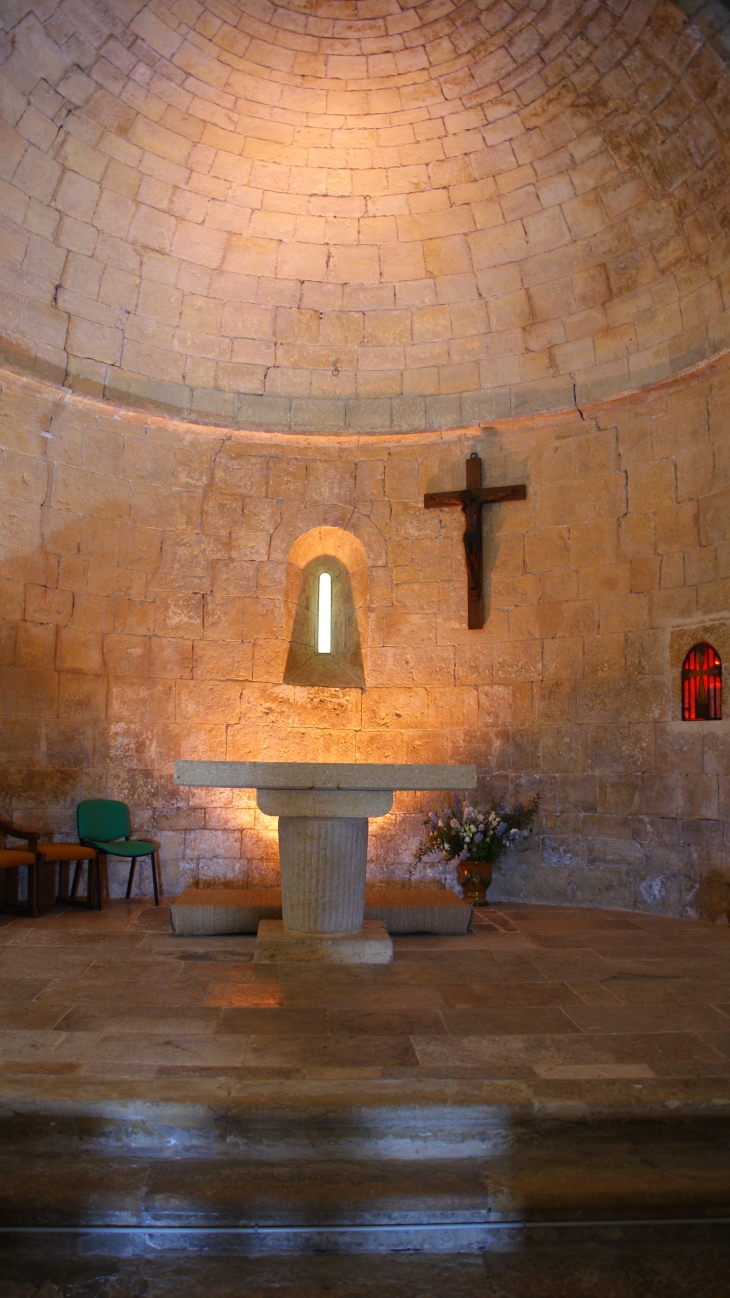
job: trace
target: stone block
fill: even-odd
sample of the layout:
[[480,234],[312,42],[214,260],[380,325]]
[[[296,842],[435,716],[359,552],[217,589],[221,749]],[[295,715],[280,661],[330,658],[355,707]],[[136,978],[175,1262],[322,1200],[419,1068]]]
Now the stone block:
[[138,723],[140,716],[144,716],[148,723],[168,722],[174,720],[174,686],[173,682],[160,680],[146,681],[131,678],[111,677],[108,680],[108,695],[107,714],[110,720]]
[[677,811],[680,816],[706,818],[715,821],[719,814],[719,794],[718,777],[712,774],[706,775],[695,773],[692,778],[680,781],[677,790]]
[[634,630],[644,627],[648,620],[648,597],[644,594],[628,594],[621,596],[606,595],[600,599],[600,625],[603,632],[610,633],[622,630]]
[[95,212],[101,189],[97,183],[81,175],[66,171],[55,194],[54,203],[63,212],[79,221],[86,222],[90,221]]
[[25,595],[25,619],[29,622],[45,624],[55,624],[63,627],[67,625],[71,617],[73,609],[73,595],[71,591],[53,589],[43,586],[27,585]]
[[53,669],[55,665],[55,651],[56,629],[55,625],[39,624],[22,621],[17,624],[10,656],[10,662],[15,661],[15,665],[25,668],[45,670]]
[[628,562],[621,562],[617,561],[604,567],[588,566],[579,570],[579,597],[585,599],[591,597],[595,598],[605,595],[628,594],[632,591],[631,576],[631,568]]
[[224,232],[183,220],[178,223],[172,242],[172,253],[186,261],[213,269],[219,268],[222,263],[227,243],[227,236]]
[[251,680],[253,660],[253,646],[249,644],[239,644],[229,641],[199,641],[194,644],[193,665],[193,676],[197,679],[207,679],[220,681],[229,680]]
[[204,635],[206,640],[221,641],[239,641],[241,637],[243,609],[243,597],[206,595],[204,599]]
[[[87,583],[88,596],[100,596],[105,600],[116,595],[135,600],[141,599],[145,589],[145,576],[143,572],[118,567],[113,563],[91,559],[89,563]],[[82,597],[78,597],[76,604]]]
[[405,730],[422,728],[426,724],[428,701],[426,689],[410,689],[406,692],[400,689],[392,688],[369,689],[363,696],[362,713],[362,724],[366,730],[386,729]]
[[6,451],[3,457],[3,478],[8,494],[15,499],[40,504],[45,500],[48,484],[48,474],[47,467],[42,460],[12,451]]
[[599,631],[599,607],[596,600],[586,600],[564,601],[560,603],[547,606],[545,610],[545,634],[549,636],[558,636],[593,635]]
[[[570,531],[564,527],[558,528],[534,530],[525,535],[525,564],[528,572],[541,572],[552,569],[562,570],[567,568],[570,554]],[[576,557],[575,563],[580,562]]]
[[176,714],[179,720],[217,722],[232,724],[239,720],[241,709],[241,684],[234,681],[196,680],[178,680],[176,692],[177,699]]
[[564,679],[566,675],[578,682],[583,674],[583,638],[560,637],[555,640],[545,640],[543,646],[543,680],[557,680]]
[[[730,533],[730,526],[728,522],[728,511],[730,507],[730,491],[722,491],[706,497],[699,502],[699,511],[700,541],[701,545],[710,545],[725,541]],[[691,502],[687,502],[684,509],[690,513],[687,519],[687,535],[693,537],[693,531],[690,521],[694,514],[694,507]],[[697,544],[690,539],[689,544]]]
[[148,675],[174,681],[192,677],[193,647],[191,639],[176,637],[166,638],[158,635],[150,638]]
[[91,674],[99,673],[103,667],[102,650],[102,633],[81,631],[68,627],[59,627],[56,648],[56,665],[59,671],[79,671]]
[[626,656],[623,636],[619,634],[608,635],[603,634],[584,638],[584,669],[586,676],[619,676],[624,672],[626,665]]
[[630,772],[650,771],[653,767],[654,753],[654,740],[653,727],[645,724],[630,724],[623,727],[608,725],[597,725],[592,729],[590,763],[592,769],[598,771],[624,770]]
[[162,592],[158,595],[156,606],[155,629],[158,636],[188,639],[194,637],[201,637],[203,633],[203,596],[198,594],[177,594]]
[[129,518],[129,488],[127,483],[108,475],[92,473],[73,465],[59,464],[55,469],[52,497],[54,506],[58,509],[106,519],[125,520]]
[[33,145],[29,145],[14,173],[13,180],[15,185],[27,194],[43,203],[49,203],[62,172],[61,166]]
[[3,715],[7,717],[53,717],[57,715],[59,675],[55,671],[3,665],[0,669],[0,699],[2,703]]
[[59,715],[73,717],[104,717],[106,709],[107,678],[103,676],[87,676],[83,674],[67,674],[61,673],[59,685]]
[[521,221],[515,221],[505,225],[475,232],[467,236],[471,251],[472,261],[475,271],[522,260],[528,258],[528,247]]

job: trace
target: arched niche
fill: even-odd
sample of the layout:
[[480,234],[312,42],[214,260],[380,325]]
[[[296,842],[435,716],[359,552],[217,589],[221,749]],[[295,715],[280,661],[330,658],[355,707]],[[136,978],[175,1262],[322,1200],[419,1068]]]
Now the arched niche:
[[686,721],[709,720],[722,720],[722,662],[714,646],[705,641],[697,643],[689,650],[684,659],[681,673],[682,687],[682,718]]
[[[368,564],[364,547],[355,536],[341,528],[323,526],[310,529],[294,542],[288,555],[286,593],[289,647],[284,674],[284,684],[333,688],[365,688],[365,669],[362,646],[366,641],[366,619]],[[317,623],[320,575],[329,572],[332,582],[331,652],[319,653],[317,647]]]

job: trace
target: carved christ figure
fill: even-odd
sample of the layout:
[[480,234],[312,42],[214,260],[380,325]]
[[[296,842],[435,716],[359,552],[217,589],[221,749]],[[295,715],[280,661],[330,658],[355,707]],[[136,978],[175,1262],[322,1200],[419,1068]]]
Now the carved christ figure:
[[466,523],[463,539],[467,569],[468,595],[470,601],[477,597],[482,590],[483,576],[482,501],[471,498],[463,500],[462,507]]
[[508,486],[483,488],[481,484],[481,459],[475,451],[466,462],[466,490],[431,493],[424,495],[424,508],[430,508],[457,505],[461,506],[465,519],[465,528],[463,539],[467,571],[468,611],[468,629],[481,629],[484,623],[483,578],[483,546],[482,509],[485,504],[526,499],[526,484]]

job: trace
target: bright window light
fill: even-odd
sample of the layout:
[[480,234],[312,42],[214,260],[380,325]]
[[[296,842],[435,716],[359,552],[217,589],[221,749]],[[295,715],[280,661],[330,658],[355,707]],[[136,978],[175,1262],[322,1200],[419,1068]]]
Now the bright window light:
[[317,636],[317,652],[330,654],[331,648],[332,596],[332,584],[331,575],[326,572],[322,572],[319,577],[319,584]]

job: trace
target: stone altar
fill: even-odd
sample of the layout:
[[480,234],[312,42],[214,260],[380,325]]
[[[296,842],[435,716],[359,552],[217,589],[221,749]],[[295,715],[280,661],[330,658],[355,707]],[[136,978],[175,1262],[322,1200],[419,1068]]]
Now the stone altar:
[[179,786],[257,788],[257,805],[264,814],[278,817],[283,921],[269,921],[254,958],[261,960],[314,960],[345,963],[384,963],[392,959],[392,944],[380,920],[363,925],[369,817],[380,817],[390,812],[394,790],[462,790],[476,787],[476,769],[473,765],[373,764],[270,762],[176,761],[174,779]]

